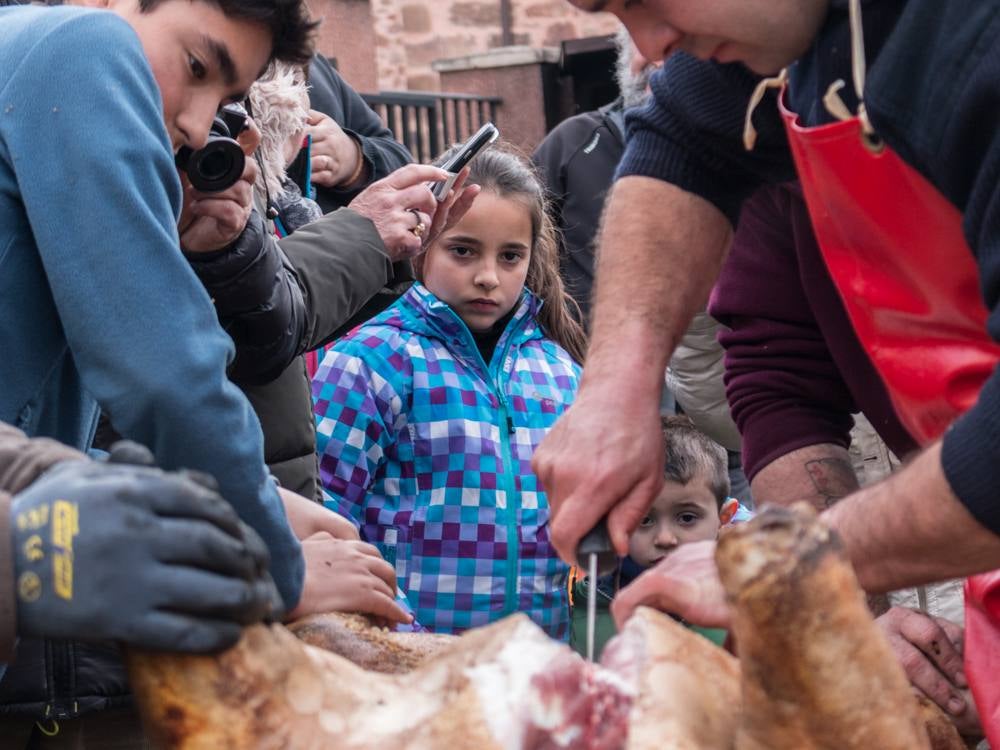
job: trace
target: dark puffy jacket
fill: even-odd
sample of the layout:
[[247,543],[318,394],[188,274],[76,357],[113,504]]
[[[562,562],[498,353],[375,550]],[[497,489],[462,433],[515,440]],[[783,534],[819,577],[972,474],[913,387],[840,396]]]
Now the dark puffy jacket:
[[185,253],[186,257],[213,300],[222,326],[237,344],[235,358],[228,370],[229,378],[241,386],[269,382],[275,379],[301,350],[307,328],[306,311],[295,272],[273,237],[266,232],[264,220],[253,210],[245,230],[230,247],[217,253],[203,254]]
[[[342,209],[298,230],[279,242],[301,288],[306,326],[296,355],[317,348],[391,304],[413,282],[409,264],[391,264],[373,222],[347,209]],[[302,495],[319,499],[318,469],[310,387],[303,357],[295,356],[272,382],[244,384],[237,381],[248,397],[262,424],[265,446],[265,458],[272,472],[285,487]]]
[[18,640],[15,660],[9,665],[0,685],[0,716],[21,716],[38,720],[46,719],[63,720],[92,712],[130,706],[132,702],[126,673],[117,644],[112,642],[87,642],[29,639]]
[[[346,330],[380,312],[402,293],[413,279],[409,263],[390,264],[383,244],[371,222],[352,212],[340,211],[364,188],[413,160],[406,148],[397,142],[376,114],[321,55],[314,55],[309,67],[310,107],[329,116],[360,143],[367,166],[367,180],[351,190],[316,187],[315,198],[326,215],[334,212],[336,218],[323,220],[295,230],[279,243],[295,271],[305,306],[306,328],[295,354],[314,350]],[[302,358],[289,358],[272,380],[234,378],[251,402],[261,422],[265,440],[265,458],[271,470],[283,486],[305,496],[319,498],[318,471],[309,379]],[[304,150],[288,171],[288,176],[304,190],[307,154]],[[238,350],[252,342],[252,338],[234,336]]]
[[620,99],[596,111],[586,112],[564,120],[552,130],[538,146],[532,157],[538,167],[552,199],[553,216],[557,217],[561,236],[560,251],[560,272],[569,293],[578,303],[586,321],[588,315],[594,278],[594,245],[606,195],[612,185],[614,173],[624,148],[622,103]]

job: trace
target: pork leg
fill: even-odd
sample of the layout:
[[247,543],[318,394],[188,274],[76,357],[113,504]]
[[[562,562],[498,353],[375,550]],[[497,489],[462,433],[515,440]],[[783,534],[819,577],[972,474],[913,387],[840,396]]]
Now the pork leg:
[[855,576],[835,535],[804,505],[791,509],[767,508],[751,522],[731,529],[720,538],[716,555],[720,576],[733,610],[733,628],[742,669],[743,715],[736,746],[740,750],[926,750],[929,746],[926,732],[917,715],[916,704],[904,673],[870,615]]

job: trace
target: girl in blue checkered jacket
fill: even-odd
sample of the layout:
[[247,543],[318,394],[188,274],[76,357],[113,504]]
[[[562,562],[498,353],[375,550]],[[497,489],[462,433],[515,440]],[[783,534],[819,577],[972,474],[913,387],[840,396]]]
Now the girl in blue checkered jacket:
[[557,243],[540,182],[529,162],[505,148],[493,146],[473,159],[468,183],[482,188],[468,213],[436,239],[415,265],[419,282],[389,308],[336,343],[325,356],[312,382],[321,478],[331,506],[358,524],[363,539],[373,543],[395,567],[399,588],[421,626],[436,632],[456,633],[522,611],[554,637],[566,639],[569,625],[567,569],[549,542],[549,504],[529,464],[535,448],[575,397],[586,340],[558,274]]

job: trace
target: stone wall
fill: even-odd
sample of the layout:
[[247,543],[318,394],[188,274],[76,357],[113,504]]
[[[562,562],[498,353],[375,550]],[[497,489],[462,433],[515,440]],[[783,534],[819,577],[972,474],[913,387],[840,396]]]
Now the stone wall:
[[452,92],[474,92],[483,96],[499,97],[507,106],[501,105],[496,111],[494,119],[505,141],[519,147],[526,153],[531,153],[545,135],[547,122],[546,109],[552,98],[558,94],[558,52],[555,48],[507,47],[490,52],[454,59],[436,65],[442,84],[442,89]]
[[[310,0],[314,13],[325,15],[319,49],[326,55],[336,57],[346,78],[359,90],[440,90],[440,76],[432,68],[433,61],[483,53],[501,45],[500,1],[495,0]],[[557,46],[561,40],[614,33],[618,22],[608,14],[587,14],[577,10],[563,0],[511,0],[513,15],[513,44],[536,47]]]

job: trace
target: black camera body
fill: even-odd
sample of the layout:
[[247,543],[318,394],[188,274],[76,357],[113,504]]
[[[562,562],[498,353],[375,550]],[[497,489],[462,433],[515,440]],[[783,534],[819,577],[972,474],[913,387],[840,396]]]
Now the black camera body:
[[200,149],[194,150],[186,146],[178,150],[175,159],[178,168],[185,171],[193,187],[202,192],[221,192],[236,184],[243,172],[245,165],[245,155],[240,145],[235,139],[247,126],[248,113],[240,104],[231,104],[220,108],[213,121],[206,145]]

